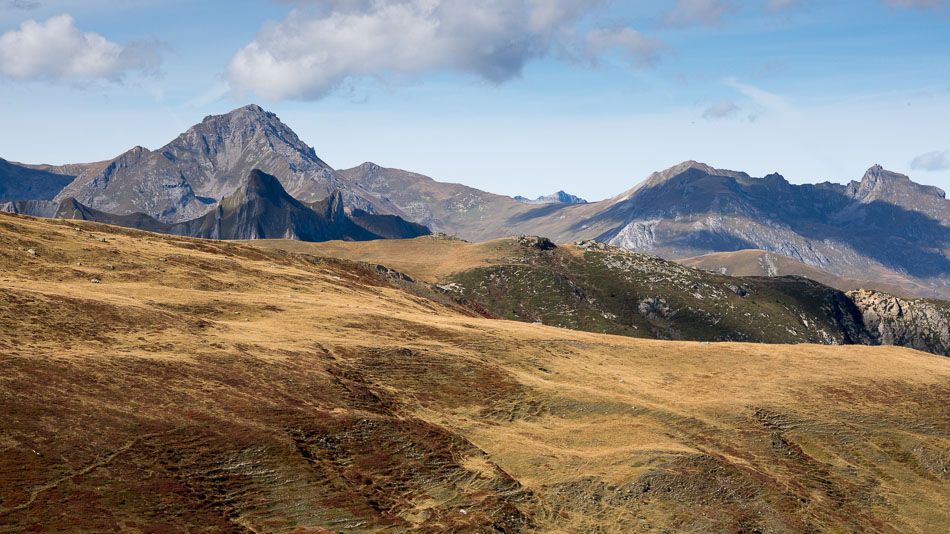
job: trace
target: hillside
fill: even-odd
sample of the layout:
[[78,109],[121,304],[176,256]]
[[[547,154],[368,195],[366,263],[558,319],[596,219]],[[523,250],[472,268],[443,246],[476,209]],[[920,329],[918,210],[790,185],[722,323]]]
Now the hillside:
[[435,284],[448,294],[474,304],[498,317],[593,332],[648,338],[702,341],[739,341],[773,343],[873,344],[893,343],[950,356],[950,303],[920,299],[897,299],[883,292],[847,293],[799,276],[775,277],[732,277],[687,267],[654,256],[637,253],[591,241],[559,246],[543,238],[523,237],[472,243],[437,235],[408,241],[357,243],[328,242],[315,244],[286,241],[261,242],[262,247],[309,253],[385,265],[423,281]]
[[950,422],[944,401],[950,393],[950,359],[899,348],[709,344],[639,340],[491,319],[404,292],[368,266],[229,243],[149,234],[90,223],[0,215],[0,367],[0,532],[183,531],[226,532],[793,532],[816,531],[932,532],[950,529]]

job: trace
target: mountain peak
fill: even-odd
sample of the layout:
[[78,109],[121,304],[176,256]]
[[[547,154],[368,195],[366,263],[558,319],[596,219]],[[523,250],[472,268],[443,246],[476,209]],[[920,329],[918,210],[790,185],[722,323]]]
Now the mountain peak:
[[897,196],[922,195],[944,199],[946,194],[941,188],[916,183],[906,175],[887,170],[879,164],[875,164],[867,170],[860,182],[851,182],[848,186],[848,192],[855,198],[867,201],[887,198],[894,200]]
[[253,103],[234,110],[230,113],[242,112],[241,111],[257,113],[268,113],[258,105]]
[[875,182],[891,180],[904,181],[910,181],[908,176],[884,169],[880,164],[875,164],[867,170],[861,181],[864,182]]
[[244,121],[249,122],[265,122],[272,121],[276,123],[281,123],[280,119],[273,113],[265,110],[256,104],[250,104],[232,110],[226,113],[218,115],[209,115],[204,118],[201,123],[192,127],[194,129],[206,124],[225,123],[232,123]]

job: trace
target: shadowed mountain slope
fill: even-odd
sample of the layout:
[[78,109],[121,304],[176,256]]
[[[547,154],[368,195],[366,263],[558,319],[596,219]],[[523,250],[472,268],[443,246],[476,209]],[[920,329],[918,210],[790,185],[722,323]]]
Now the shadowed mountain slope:
[[237,243],[159,235],[85,222],[45,220],[2,214],[0,218],[0,520],[2,532],[93,532],[97,531],[286,533],[501,532],[512,534],[587,532],[941,532],[950,528],[950,425],[945,404],[950,391],[950,359],[893,347],[685,343],[631,339],[486,318],[401,290],[375,268],[306,254],[280,253]]
[[31,200],[51,200],[65,187],[72,181],[74,177],[44,170],[35,169],[8,161],[0,158],[0,202]]

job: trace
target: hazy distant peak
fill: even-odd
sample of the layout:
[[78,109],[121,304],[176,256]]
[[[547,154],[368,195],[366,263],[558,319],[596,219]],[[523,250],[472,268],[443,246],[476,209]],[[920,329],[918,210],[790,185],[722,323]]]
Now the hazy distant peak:
[[553,194],[540,196],[535,199],[531,199],[521,196],[515,196],[514,199],[527,204],[549,204],[554,203],[577,204],[586,204],[589,202],[584,199],[561,190]]
[[888,198],[893,199],[894,195],[902,196],[911,195],[925,195],[945,199],[945,192],[937,187],[915,183],[906,175],[887,170],[879,164],[875,164],[867,170],[860,182],[852,181],[847,187],[849,192],[854,198],[865,201]]

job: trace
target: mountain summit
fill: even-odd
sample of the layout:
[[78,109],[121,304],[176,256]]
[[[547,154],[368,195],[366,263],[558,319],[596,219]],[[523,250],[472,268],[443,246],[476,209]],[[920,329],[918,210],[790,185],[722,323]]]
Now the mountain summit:
[[215,203],[231,193],[252,170],[258,169],[277,178],[288,193],[301,201],[311,202],[326,198],[331,192],[340,190],[346,204],[372,212],[400,214],[398,208],[350,183],[317,156],[313,149],[302,142],[296,134],[275,115],[256,105],[248,105],[222,115],[209,116],[155,152],[139,146],[112,160],[103,170],[94,169],[81,173],[55,197],[57,201],[72,197],[88,206],[117,214],[142,212],[169,223],[180,222],[208,212]]

